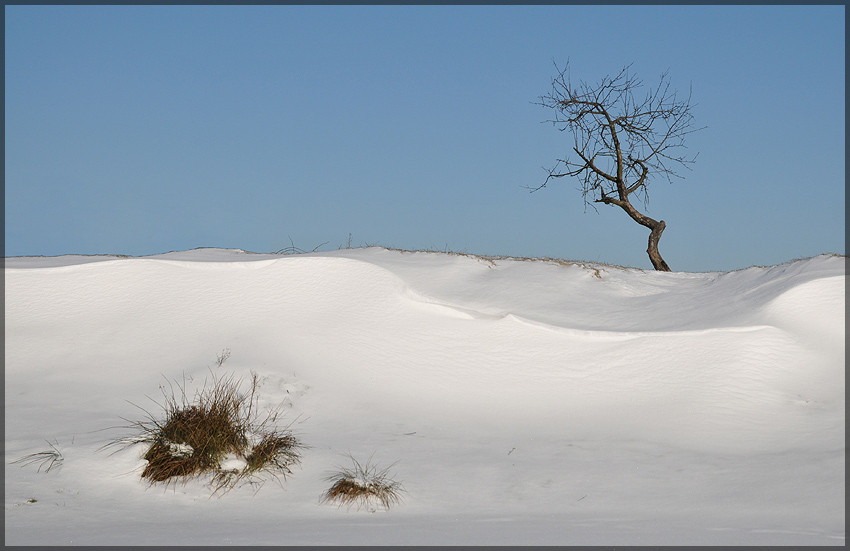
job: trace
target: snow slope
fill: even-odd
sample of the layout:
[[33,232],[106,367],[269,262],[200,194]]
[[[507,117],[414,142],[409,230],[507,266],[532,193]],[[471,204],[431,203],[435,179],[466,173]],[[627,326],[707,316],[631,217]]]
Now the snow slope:
[[[284,256],[207,248],[140,258],[95,257],[5,258],[5,544],[667,544],[845,544],[845,257],[826,256],[727,273],[659,273],[594,264],[517,260],[370,248]],[[216,498],[200,480],[165,490],[139,480],[141,448],[111,454],[97,449],[122,432],[105,429],[142,416],[129,402],[151,405],[165,379],[187,381],[190,389],[199,388],[211,373],[247,376],[252,369],[262,376],[261,397],[269,404],[284,402],[293,430],[306,445],[302,465],[281,486],[243,487]],[[389,511],[350,510],[318,504],[329,474],[350,454],[392,468],[406,489],[403,503]],[[49,472],[10,462],[50,448],[44,440],[56,443],[65,460]],[[226,348],[232,356],[219,368],[214,360]]]

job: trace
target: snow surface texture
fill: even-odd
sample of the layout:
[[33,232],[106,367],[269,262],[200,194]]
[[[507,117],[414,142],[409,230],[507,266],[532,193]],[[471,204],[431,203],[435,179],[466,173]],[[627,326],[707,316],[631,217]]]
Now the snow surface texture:
[[[5,544],[535,544],[674,545],[678,544],[845,545],[845,257],[826,256],[726,273],[659,273],[594,264],[529,261],[370,248],[287,256],[204,249],[139,258],[95,257],[5,258]],[[164,489],[141,480],[141,445],[111,455],[97,448],[125,432],[100,430],[144,417],[129,401],[155,411],[164,379],[186,381],[191,392],[212,372],[247,378],[252,369],[261,376],[260,397],[267,404],[285,403],[287,421],[308,450],[283,485],[245,486],[215,498],[202,479]],[[351,465],[347,455],[391,469],[405,489],[402,503],[388,511],[319,504],[335,467]],[[48,472],[12,461],[48,449],[53,442],[64,458]],[[219,367],[216,358],[226,348],[232,355]]]

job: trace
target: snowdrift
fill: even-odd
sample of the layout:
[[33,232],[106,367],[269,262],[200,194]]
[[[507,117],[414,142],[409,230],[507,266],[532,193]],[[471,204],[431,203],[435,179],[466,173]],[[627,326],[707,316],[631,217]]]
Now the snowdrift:
[[[658,273],[596,264],[517,260],[369,248],[285,256],[205,249],[138,258],[97,257],[9,258],[5,260],[5,372],[6,544],[739,544],[844,544],[845,378],[845,257],[822,256],[767,268],[755,267],[728,273]],[[260,374],[263,404],[284,403],[296,434],[307,445],[302,464],[281,486],[245,487],[215,498],[201,480],[164,490],[139,480],[141,450],[131,448],[112,455],[97,449],[117,434],[110,428],[142,414],[127,401],[153,409],[165,380],[184,382],[191,391],[217,372],[247,376],[251,370]],[[347,453],[394,467],[406,490],[401,505],[375,514],[318,504],[328,475]],[[57,444],[64,461],[49,473],[11,463],[17,458],[47,449],[46,439]],[[221,367],[213,360],[225,348],[232,354]]]

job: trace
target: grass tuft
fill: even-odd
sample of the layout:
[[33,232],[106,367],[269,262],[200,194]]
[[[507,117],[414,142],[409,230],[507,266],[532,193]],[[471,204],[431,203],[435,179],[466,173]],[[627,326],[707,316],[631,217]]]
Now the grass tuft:
[[216,366],[221,367],[225,361],[229,358],[231,354],[231,350],[228,348],[223,349],[221,354],[217,354],[216,359]]
[[340,506],[345,505],[349,507],[357,505],[358,510],[365,505],[372,513],[376,511],[379,505],[386,510],[401,502],[401,494],[404,490],[402,484],[394,480],[388,473],[394,464],[382,470],[378,470],[377,466],[371,464],[371,458],[364,466],[352,456],[348,455],[354,465],[348,468],[340,467],[338,471],[325,479],[333,483],[322,497],[321,503],[336,503]]
[[[304,447],[287,428],[275,427],[281,408],[272,409],[261,419],[257,412],[257,390],[259,383],[257,374],[252,372],[250,391],[246,394],[240,393],[241,380],[235,380],[233,375],[218,377],[213,374],[211,385],[206,382],[191,402],[187,397],[184,385],[178,385],[179,393],[175,393],[174,386],[160,387],[166,400],[162,403],[163,417],[158,417],[141,408],[147,415],[147,420],[131,422],[130,426],[119,428],[135,428],[137,435],[116,439],[105,446],[119,445],[123,447],[140,444],[149,446],[142,458],[147,462],[140,476],[152,483],[181,481],[185,484],[190,478],[211,474],[214,492],[228,491],[244,480],[262,486],[264,479],[258,475],[264,473],[277,480],[291,473],[291,466],[300,462],[300,451]],[[229,459],[237,459],[242,466],[236,469],[222,465]]]
[[46,451],[30,454],[11,462],[12,464],[23,463],[22,467],[35,463],[39,463],[38,472],[46,466],[45,472],[50,472],[51,469],[61,467],[64,458],[58,447],[58,442],[55,444],[46,441],[51,449]]
[[259,443],[254,446],[246,458],[246,470],[251,473],[270,470],[291,473],[289,465],[299,462],[300,458],[297,450],[299,445],[296,439],[289,433],[282,433],[275,432],[265,435]]

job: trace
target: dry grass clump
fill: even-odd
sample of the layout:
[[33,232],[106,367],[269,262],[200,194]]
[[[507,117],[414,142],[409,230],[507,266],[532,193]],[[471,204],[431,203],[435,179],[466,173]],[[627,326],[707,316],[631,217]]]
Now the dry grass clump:
[[254,446],[246,458],[246,470],[251,473],[263,471],[271,472],[278,471],[290,474],[289,465],[300,461],[300,455],[298,451],[302,446],[291,433],[274,431],[263,436],[261,441]]
[[382,470],[371,464],[371,458],[364,466],[352,456],[348,455],[354,464],[349,468],[342,468],[337,472],[326,478],[333,485],[323,494],[322,503],[336,503],[350,507],[356,504],[358,509],[365,506],[372,512],[376,511],[378,504],[388,511],[392,506],[401,502],[400,494],[404,491],[402,484],[394,480],[388,473],[394,464]]
[[106,446],[145,444],[149,447],[143,457],[147,462],[140,476],[151,483],[185,481],[194,477],[211,474],[214,492],[230,490],[243,480],[262,485],[263,480],[257,476],[261,471],[276,479],[291,473],[291,466],[300,462],[300,451],[304,447],[287,428],[281,429],[274,426],[280,413],[279,408],[268,411],[261,420],[257,412],[257,398],[258,376],[253,371],[249,394],[239,393],[241,380],[234,380],[233,375],[218,378],[213,375],[212,384],[208,386],[207,381],[191,402],[186,398],[185,385],[179,386],[179,399],[170,383],[167,390],[161,387],[165,399],[161,406],[165,414],[160,418],[141,408],[147,415],[147,420],[131,422],[130,427],[139,430],[138,435],[117,439]]

